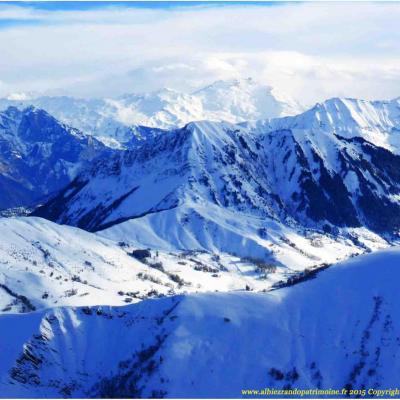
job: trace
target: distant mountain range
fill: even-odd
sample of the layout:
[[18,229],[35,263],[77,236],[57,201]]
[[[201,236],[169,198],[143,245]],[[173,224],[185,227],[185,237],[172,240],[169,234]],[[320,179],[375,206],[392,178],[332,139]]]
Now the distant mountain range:
[[32,105],[45,110],[63,123],[78,129],[87,134],[97,136],[107,144],[111,146],[119,146],[131,140],[132,135],[138,135],[136,127],[141,126],[166,129],[181,127],[192,121],[204,120],[217,121],[227,121],[232,123],[298,114],[303,108],[293,100],[269,87],[258,83],[250,78],[241,80],[218,81],[191,94],[182,93],[169,89],[163,89],[155,92],[144,94],[128,94],[116,98],[94,99],[81,99],[65,96],[53,97],[34,95],[21,95],[0,99],[0,110],[12,106],[22,109]]

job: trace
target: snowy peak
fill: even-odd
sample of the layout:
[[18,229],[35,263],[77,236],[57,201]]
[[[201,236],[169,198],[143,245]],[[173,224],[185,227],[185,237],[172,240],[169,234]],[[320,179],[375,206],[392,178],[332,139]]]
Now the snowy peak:
[[[154,137],[135,149],[116,156],[109,160],[99,160],[89,173],[81,176],[48,204],[39,209],[37,214],[64,223],[76,224],[83,228],[93,230],[102,229],[119,221],[174,208],[187,202],[201,204],[212,202],[219,206],[235,209],[257,208],[254,202],[254,198],[265,204],[261,194],[267,191],[256,180],[257,171],[252,164],[251,146],[256,144],[239,143],[243,138],[236,126],[225,123],[218,124],[205,121],[188,124],[185,128]],[[252,184],[244,186],[238,198],[236,193],[240,183],[250,180]],[[86,204],[84,198],[92,197],[92,204]],[[255,192],[253,184],[257,186],[259,193]],[[265,209],[261,208],[260,212],[265,214]],[[101,196],[98,189],[104,191]],[[75,193],[68,197],[66,193]],[[243,149],[237,146],[248,146]],[[76,192],[72,187],[79,188]]]
[[213,94],[226,93],[249,93],[255,90],[261,90],[271,94],[272,87],[267,85],[262,84],[253,79],[254,78],[249,77],[244,79],[238,79],[218,80],[208,85],[193,92],[194,95],[201,94]]
[[272,130],[279,129],[294,129],[339,135],[346,138],[361,137],[377,146],[385,148],[397,154],[400,154],[400,100],[396,99],[388,101],[372,101],[344,98],[333,98],[317,104],[312,108],[299,115],[268,121],[260,125],[264,125],[264,129]]
[[126,107],[134,105],[136,109],[142,116],[151,115],[150,122],[143,120],[129,123],[166,128],[181,126],[191,121],[201,120],[224,121],[235,123],[244,121],[288,115],[298,114],[303,109],[296,102],[278,94],[271,87],[258,83],[249,77],[248,79],[222,80],[195,91],[190,94],[181,93],[171,89],[165,89],[142,95],[128,94],[121,97]]
[[[232,123],[252,120],[263,119],[288,115],[297,115],[302,109],[294,100],[286,99],[270,87],[258,83],[249,77],[248,79],[224,81],[218,81],[208,86],[193,93],[196,97],[200,98],[207,109],[213,112],[226,114],[225,120]],[[230,117],[231,114],[234,118]]]
[[339,131],[354,130],[369,131],[367,130],[390,131],[400,124],[400,104],[399,100],[385,101],[372,101],[343,98],[334,98],[317,105],[315,111],[315,117],[321,122],[322,126],[327,126],[335,128]]

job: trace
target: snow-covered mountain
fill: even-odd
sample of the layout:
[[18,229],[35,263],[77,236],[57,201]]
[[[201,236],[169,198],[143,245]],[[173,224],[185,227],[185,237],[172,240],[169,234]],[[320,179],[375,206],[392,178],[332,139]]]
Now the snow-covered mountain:
[[97,156],[109,154],[110,150],[98,140],[90,136],[86,136],[77,130],[64,125],[44,111],[29,107],[21,111],[13,106],[0,113],[0,209],[13,207],[34,205],[38,200],[60,189],[69,183],[83,167]]
[[[231,398],[268,396],[261,390],[339,390],[335,397],[346,395],[359,398],[353,390],[374,390],[376,396],[385,397],[383,390],[396,389],[400,368],[399,332],[400,306],[398,291],[400,253],[398,249],[360,257],[322,272],[314,279],[265,294],[246,293],[186,295],[146,301],[123,307],[56,308],[27,314],[1,315],[0,320],[1,341],[0,386],[2,397],[110,397]],[[274,397],[295,397],[293,392],[277,392]],[[313,398],[324,397],[314,391]],[[398,397],[394,391],[386,394]]]
[[141,136],[140,126],[169,129],[182,126],[192,121],[202,120],[238,122],[298,114],[303,109],[293,100],[280,94],[275,90],[267,86],[260,84],[250,78],[241,80],[218,81],[193,93],[182,93],[169,89],[165,89],[145,94],[128,94],[116,98],[94,99],[81,99],[64,96],[55,97],[43,96],[11,96],[0,100],[0,110],[11,106],[22,108],[32,105],[45,110],[62,122],[78,129],[85,133],[100,137],[108,146],[117,147],[130,141],[132,137]]
[[[63,124],[43,110],[10,108],[0,114],[0,174],[7,202],[17,206],[20,199],[38,201],[40,196],[51,196],[28,217],[0,218],[0,393],[9,397],[236,397],[249,396],[241,390],[332,388],[359,389],[396,387],[399,370],[398,305],[397,286],[400,250],[378,251],[399,242],[400,216],[400,195],[399,100],[375,102],[333,98],[299,115],[240,123],[202,121],[169,130],[136,126],[116,136],[115,131],[106,141],[118,150]],[[224,112],[223,105],[238,115],[255,112],[243,99],[244,85],[255,100],[257,89],[252,82],[238,83],[236,98],[231,84],[220,82],[193,94],[212,110]],[[160,117],[153,126],[176,126],[177,109]],[[167,106],[146,100],[146,115],[155,115]],[[129,95],[117,101],[136,102]],[[359,256],[342,264],[337,261]],[[374,255],[358,255],[374,251]]]
[[400,97],[389,101],[371,101],[347,98],[333,98],[318,104],[303,113],[295,116],[284,118],[276,118],[272,120],[256,122],[255,124],[264,129],[270,130],[287,129],[295,129],[312,131],[317,134],[321,132],[329,133],[341,136],[350,139],[356,137],[361,137],[377,146],[390,150],[396,154],[400,154]]
[[271,131],[225,123],[198,122],[189,124],[184,128],[154,137],[133,150],[124,152],[106,160],[99,160],[92,169],[81,175],[49,202],[34,213],[59,223],[74,225],[92,231],[97,231],[116,240],[127,237],[145,246],[157,246],[164,249],[200,249],[210,251],[221,251],[262,258],[274,255],[273,244],[283,239],[295,243],[302,238],[310,238],[314,233],[325,234],[353,241],[357,246],[374,247],[378,235],[392,241],[397,238],[400,210],[400,157],[359,137],[346,138],[330,132],[299,129]]

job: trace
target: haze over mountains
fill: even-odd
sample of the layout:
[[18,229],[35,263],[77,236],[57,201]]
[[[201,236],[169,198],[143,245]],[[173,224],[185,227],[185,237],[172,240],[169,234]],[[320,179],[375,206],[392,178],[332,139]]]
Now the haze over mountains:
[[21,109],[31,105],[45,110],[62,122],[74,127],[88,134],[99,137],[107,143],[117,145],[116,141],[124,143],[130,140],[136,126],[142,126],[169,129],[182,126],[192,121],[203,120],[237,122],[262,119],[287,115],[294,115],[302,110],[301,106],[293,100],[271,88],[260,84],[250,78],[240,80],[218,81],[208,86],[191,93],[181,93],[171,89],[164,89],[154,92],[142,94],[126,94],[116,98],[94,99],[81,99],[65,96],[53,97],[25,94],[11,95],[7,98],[0,99],[0,110],[12,105]]
[[[390,365],[397,370],[398,340],[395,326],[397,303],[393,281],[397,280],[398,251],[389,252],[381,250],[399,243],[400,218],[400,97],[386,102],[333,98],[304,111],[302,107],[252,80],[217,82],[189,95],[166,90],[146,95],[127,95],[114,99],[85,100],[63,97],[0,99],[0,207],[5,218],[0,218],[0,310],[0,324],[7,333],[0,345],[7,349],[5,361],[0,361],[0,389],[9,396],[154,396],[158,397],[213,396],[241,397],[240,388],[310,386],[321,387],[382,387],[393,384],[396,373],[386,373]],[[247,373],[248,354],[257,353],[258,370]],[[339,261],[370,252],[378,253],[337,265]],[[23,331],[14,339],[9,330],[18,324]],[[112,359],[94,343],[101,343]],[[235,372],[229,365],[245,365]],[[329,308],[330,323],[323,322]],[[235,352],[228,349],[241,341]],[[225,294],[195,294],[218,291]],[[66,343],[74,343],[67,354]]]

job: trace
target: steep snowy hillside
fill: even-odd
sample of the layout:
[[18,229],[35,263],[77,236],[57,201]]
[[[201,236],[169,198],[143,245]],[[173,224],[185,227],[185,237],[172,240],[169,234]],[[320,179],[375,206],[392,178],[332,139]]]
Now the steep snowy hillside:
[[[231,398],[247,397],[243,391],[271,389],[282,390],[296,390],[325,389],[338,390],[337,396],[342,398],[345,389],[350,397],[357,397],[352,389],[381,391],[397,387],[400,370],[400,302],[398,291],[400,251],[392,250],[361,257],[333,267],[321,273],[314,279],[266,294],[235,293],[180,296],[146,301],[123,307],[61,308],[21,315],[4,315],[0,317],[1,344],[0,385],[2,397],[111,397]],[[262,393],[251,392],[250,397],[265,397]],[[285,392],[278,392],[275,397],[281,397]]]
[[[254,259],[246,259],[222,253],[212,254],[197,251],[167,252],[140,248],[129,242],[115,242],[73,227],[61,226],[39,218],[28,217],[24,218],[0,218],[0,313],[28,312],[53,306],[121,305],[151,297],[209,291],[235,291],[239,290],[266,291],[278,282],[296,274],[296,263],[287,267],[277,264],[270,264]],[[361,251],[348,243],[332,244],[329,255],[323,257],[332,261]],[[287,257],[307,259],[294,249],[287,246]],[[323,255],[323,249],[316,249],[316,253]],[[285,249],[285,242],[276,248]]]
[[361,137],[377,146],[385,148],[397,154],[400,154],[400,97],[389,101],[371,101],[343,98],[334,98],[318,104],[309,110],[296,116],[276,119],[256,123],[260,128],[269,130],[288,129],[304,130],[311,131],[315,133],[322,132],[326,132],[344,137],[348,139],[356,137]]
[[270,132],[256,131],[225,123],[191,123],[182,129],[158,136],[133,150],[97,163],[91,171],[81,175],[49,202],[37,210],[34,214],[60,223],[74,225],[92,231],[103,230],[102,234],[117,240],[128,238],[144,245],[166,249],[200,249],[214,252],[219,251],[265,259],[271,257],[287,266],[289,252],[276,252],[274,245],[286,242],[288,246],[305,253],[309,260],[305,264],[296,256],[298,265],[308,265],[311,259],[322,263],[313,235],[329,237],[328,242],[322,241],[322,248],[330,241],[349,241],[363,249],[375,249],[383,241],[377,235],[394,241],[399,227],[400,157],[358,138],[346,139],[333,134],[316,134],[293,130]]
[[67,185],[76,175],[78,171],[97,156],[109,154],[109,150],[99,141],[59,122],[44,111],[30,107],[21,111],[14,107],[10,107],[5,111],[0,113],[0,209],[21,206],[28,206],[33,204],[43,197],[52,193]]
[[133,138],[142,136],[141,126],[156,128],[169,128],[180,127],[192,121],[203,120],[239,122],[249,120],[263,119],[288,115],[294,115],[302,111],[301,107],[294,101],[281,95],[269,87],[258,83],[249,78],[242,80],[219,81],[209,86],[190,94],[180,93],[174,90],[166,89],[146,94],[128,94],[117,98],[99,99],[81,99],[63,96],[59,97],[23,97],[0,99],[0,110],[12,105],[21,108],[31,105],[44,109],[61,121],[84,132],[98,137],[111,147],[119,147],[121,143],[125,144]]

